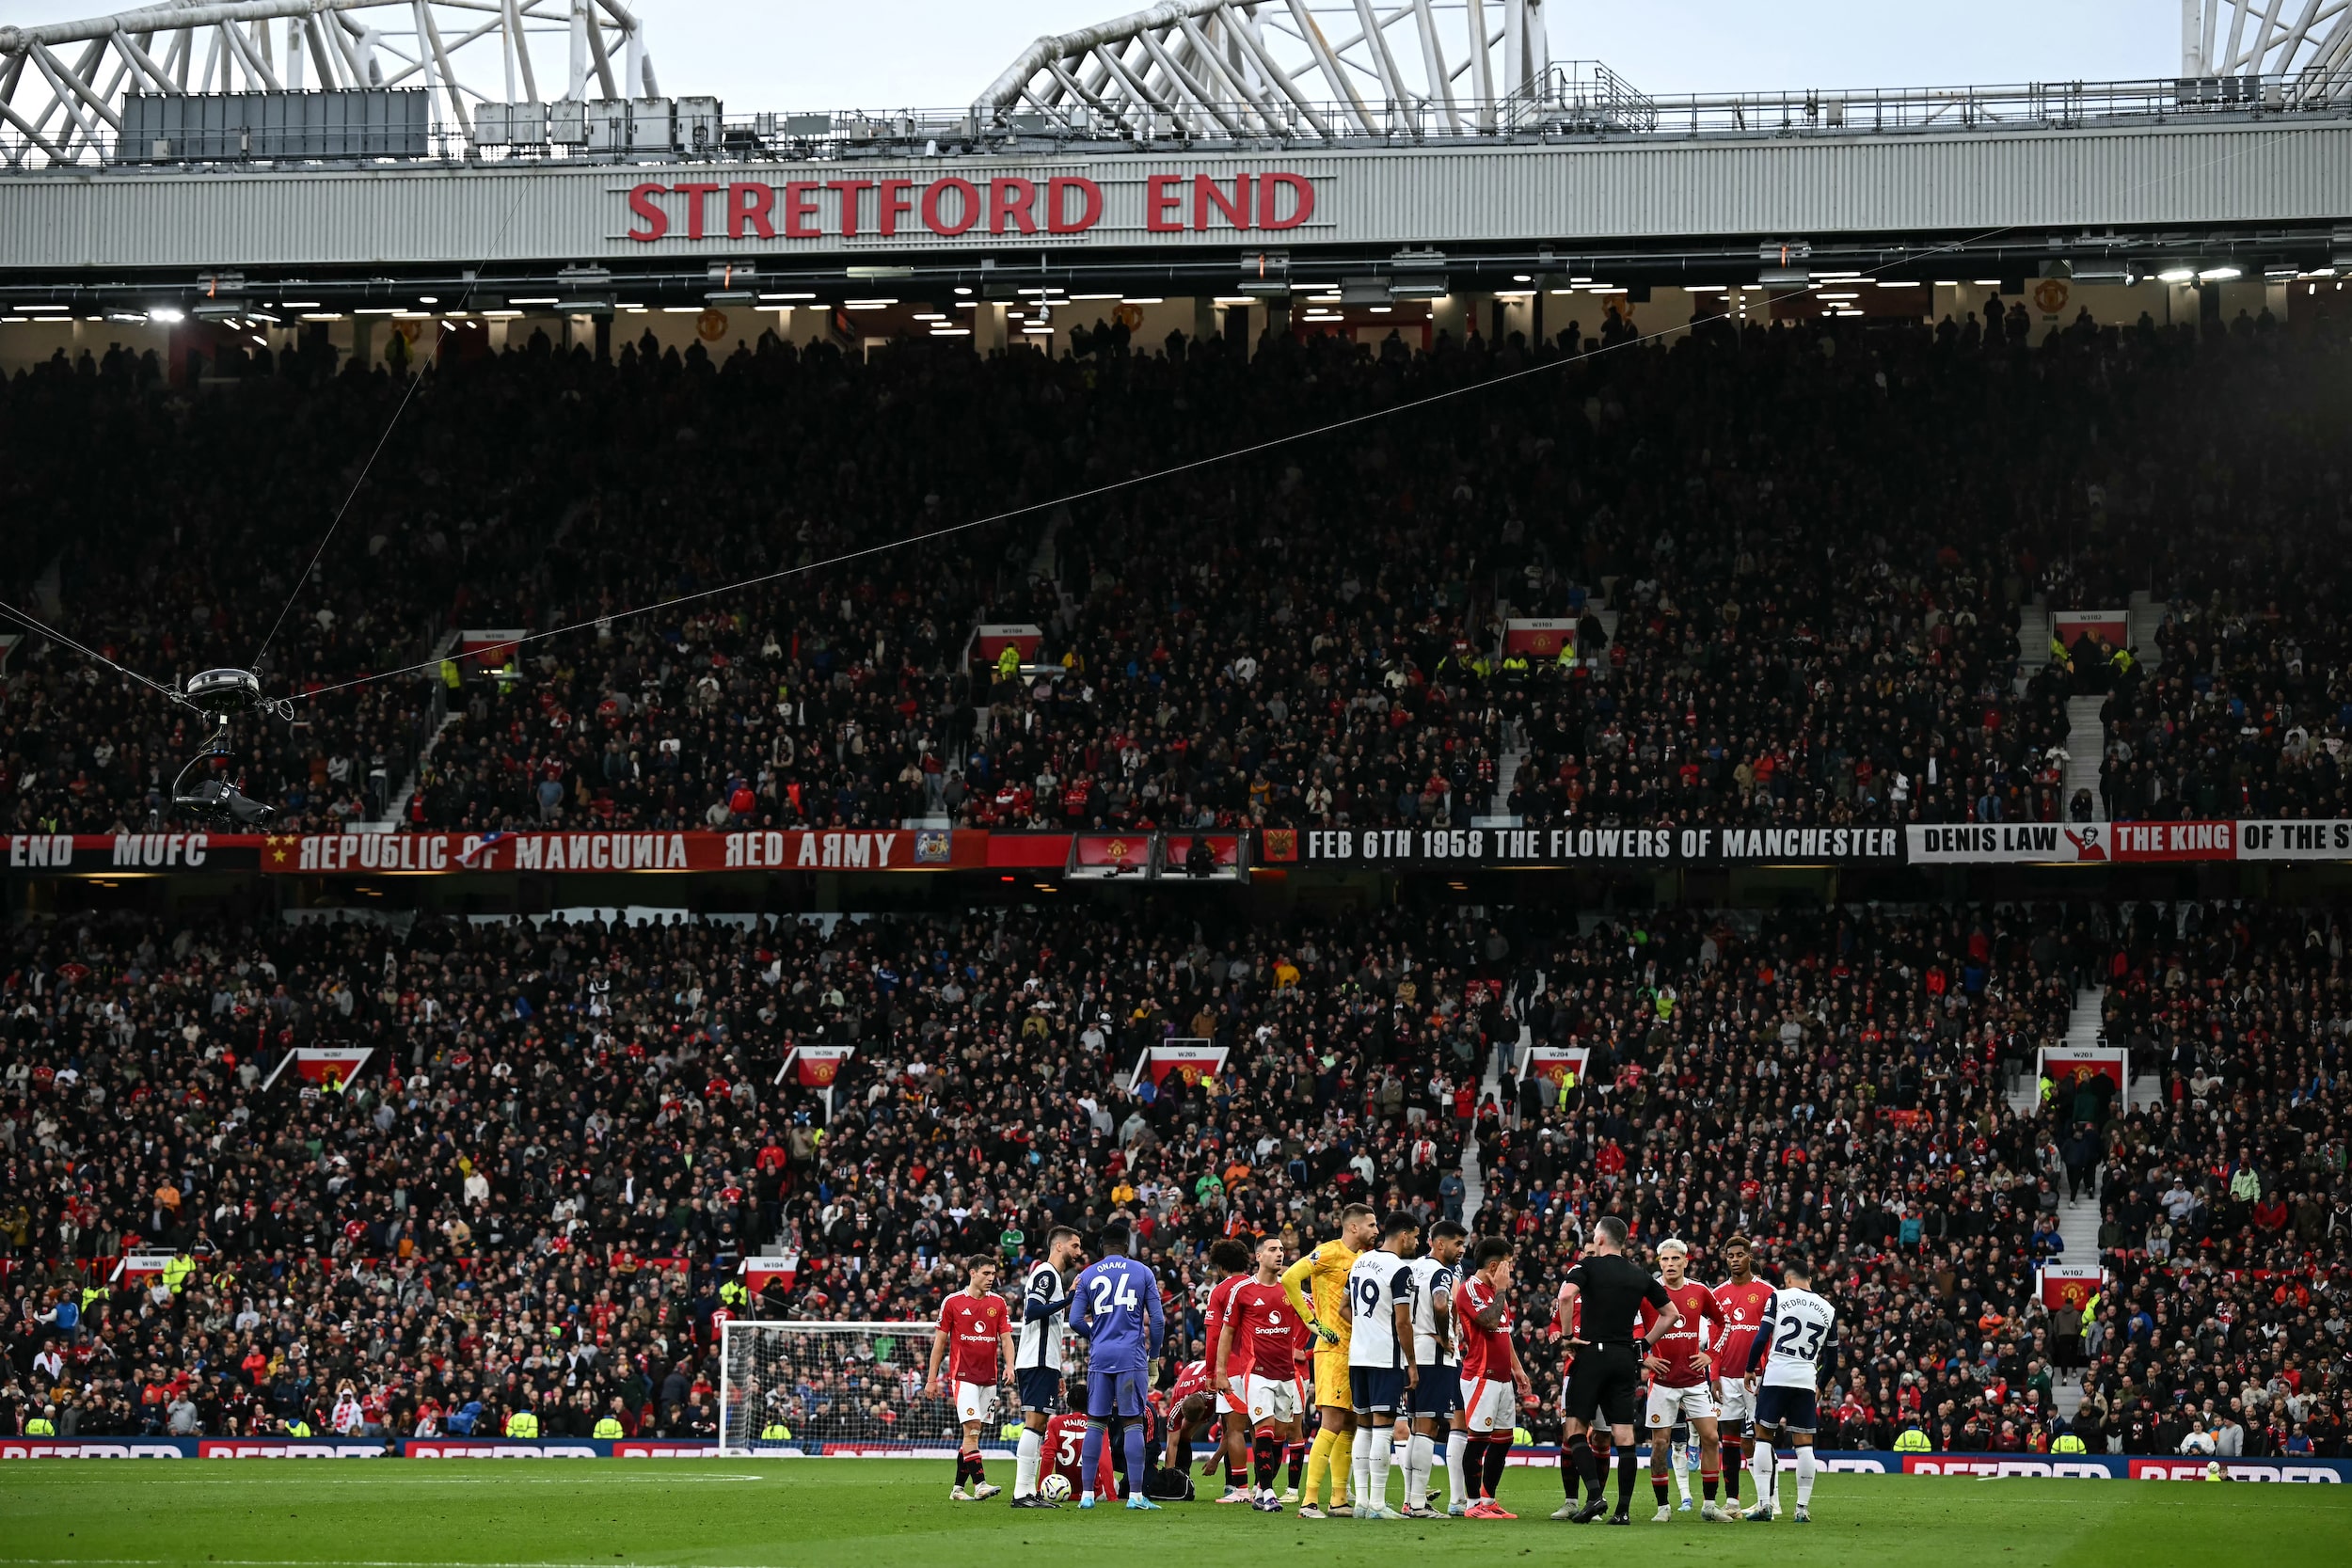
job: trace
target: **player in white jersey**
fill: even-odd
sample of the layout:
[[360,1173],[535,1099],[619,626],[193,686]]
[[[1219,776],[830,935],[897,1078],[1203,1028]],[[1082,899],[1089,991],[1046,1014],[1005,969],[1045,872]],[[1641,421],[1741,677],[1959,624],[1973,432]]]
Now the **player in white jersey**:
[[1406,1462],[1406,1517],[1438,1517],[1427,1502],[1438,1446],[1449,1427],[1464,1431],[1460,1374],[1460,1342],[1453,1322],[1453,1291],[1461,1275],[1460,1261],[1468,1231],[1454,1221],[1440,1219],[1430,1227],[1428,1255],[1411,1261],[1414,1385],[1408,1400],[1410,1421]]
[[1798,1261],[1783,1266],[1783,1284],[1769,1300],[1751,1354],[1746,1384],[1755,1393],[1756,1443],[1750,1463],[1758,1502],[1743,1515],[1751,1522],[1769,1522],[1776,1516],[1776,1445],[1784,1432],[1796,1451],[1797,1496],[1793,1521],[1809,1523],[1809,1502],[1818,1469],[1813,1449],[1820,1379],[1835,1371],[1837,1349],[1835,1307],[1809,1290],[1811,1270]]
[[1056,1506],[1037,1496],[1046,1430],[1051,1418],[1061,1410],[1070,1281],[1083,1254],[1078,1231],[1057,1225],[1048,1235],[1045,1257],[1033,1264],[1025,1276],[1014,1357],[1014,1379],[1025,1419],[1019,1443],[1012,1507],[1031,1508]]
[[1417,1378],[1413,1360],[1412,1273],[1408,1260],[1419,1245],[1420,1221],[1408,1212],[1399,1212],[1385,1221],[1378,1248],[1359,1256],[1351,1266],[1346,1285],[1350,1315],[1349,1371],[1356,1429],[1352,1446],[1355,1518],[1396,1521],[1404,1516],[1387,1507],[1386,1489],[1391,1461],[1393,1426]]

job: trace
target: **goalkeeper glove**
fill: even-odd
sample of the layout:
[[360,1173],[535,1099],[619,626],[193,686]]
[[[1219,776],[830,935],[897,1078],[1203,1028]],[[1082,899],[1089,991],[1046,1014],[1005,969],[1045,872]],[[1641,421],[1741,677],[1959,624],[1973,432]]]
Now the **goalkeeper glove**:
[[1317,1320],[1311,1320],[1310,1325],[1312,1332],[1324,1345],[1336,1346],[1340,1341],[1340,1338],[1336,1332]]

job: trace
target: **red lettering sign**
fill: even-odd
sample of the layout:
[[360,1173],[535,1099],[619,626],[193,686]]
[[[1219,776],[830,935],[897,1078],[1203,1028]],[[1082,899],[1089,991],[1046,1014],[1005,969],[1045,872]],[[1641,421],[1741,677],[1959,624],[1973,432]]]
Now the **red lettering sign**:
[[785,233],[787,238],[820,238],[822,232],[818,223],[817,200],[814,193],[819,187],[817,182],[788,182],[785,186]]
[[[1056,177],[1048,182],[1047,228],[1050,232],[1058,234],[1076,233],[1090,228],[1099,220],[1103,210],[1103,192],[1096,182],[1084,177]],[[1078,215],[1069,216],[1065,196],[1073,191],[1083,199]]]
[[[764,182],[640,183],[626,192],[631,221],[625,237],[648,244],[670,236],[676,218],[660,198],[674,195],[684,199],[683,238],[745,240],[895,237],[913,221],[930,233],[954,238],[985,226],[989,235],[1078,234],[1094,229],[1105,215],[1106,200],[1102,184],[1084,175],[1056,175],[1044,180],[1004,174],[979,182],[951,176],[931,180],[847,178],[783,182],[780,188]],[[1162,234],[1293,230],[1308,224],[1316,213],[1316,190],[1305,175],[1279,171],[1226,175],[1158,173],[1144,178],[1143,216],[1146,232]],[[837,199],[836,215],[827,218],[818,192],[833,192]],[[719,219],[710,216],[707,198],[724,193]],[[866,216],[865,193],[876,193],[871,221]]]
[[1152,232],[1181,232],[1184,229],[1181,214],[1181,198],[1172,189],[1182,182],[1183,176],[1158,173],[1146,179],[1146,230]]
[[1208,175],[1197,175],[1194,180],[1194,230],[1206,230],[1210,226],[1210,211],[1213,205],[1232,228],[1247,230],[1251,227],[1253,214],[1251,198],[1252,177],[1247,174],[1234,176],[1234,192],[1230,201],[1217,182]]
[[[956,177],[948,177],[933,182],[926,187],[920,204],[921,222],[932,232],[950,237],[962,234],[973,227],[981,214],[981,200],[978,191],[971,182]],[[959,197],[960,216],[951,228],[942,216],[942,198],[950,190]]]
[[678,194],[688,198],[688,239],[701,239],[705,237],[705,198],[722,188],[718,183],[682,183],[672,188]]
[[774,239],[775,231],[770,217],[774,192],[772,187],[763,182],[734,182],[728,186],[728,238],[744,239],[747,226],[762,239]]
[[1017,177],[996,177],[990,182],[989,228],[992,233],[1006,233],[1008,222],[1016,226],[1020,233],[1031,235],[1038,230],[1030,210],[1036,192],[1035,182]]
[[650,242],[661,239],[668,230],[669,221],[667,214],[654,199],[668,190],[663,184],[648,182],[636,185],[628,193],[628,198],[631,212],[643,222],[644,228],[630,228],[626,236],[632,241]]
[[911,212],[907,194],[915,182],[910,180],[891,178],[878,182],[879,234],[887,237],[898,233],[898,220]]
[[825,188],[838,194],[840,202],[840,232],[843,237],[855,237],[859,232],[859,207],[861,192],[874,187],[874,181],[860,179],[842,179],[826,182]]
[[[1311,218],[1315,204],[1314,185],[1305,177],[1295,173],[1279,172],[1261,175],[1259,179],[1259,227],[1265,230],[1287,230],[1302,226]],[[1291,192],[1294,199],[1289,216],[1280,216],[1278,192]]]

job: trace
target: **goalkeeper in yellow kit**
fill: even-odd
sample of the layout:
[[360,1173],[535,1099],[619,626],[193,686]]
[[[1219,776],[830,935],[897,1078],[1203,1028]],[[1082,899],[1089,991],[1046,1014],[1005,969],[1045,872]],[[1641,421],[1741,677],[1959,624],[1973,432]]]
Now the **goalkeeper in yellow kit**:
[[[1321,1421],[1305,1466],[1299,1518],[1328,1517],[1317,1505],[1321,1479],[1328,1474],[1331,1507],[1339,1508],[1347,1472],[1340,1462],[1349,1456],[1354,1426],[1353,1399],[1349,1371],[1350,1308],[1345,1296],[1349,1273],[1359,1255],[1377,1241],[1377,1217],[1370,1206],[1353,1203],[1342,1211],[1339,1237],[1310,1251],[1284,1272],[1281,1282],[1289,1300],[1317,1338],[1313,1355],[1314,1397]],[[1305,1289],[1312,1281],[1311,1302]]]

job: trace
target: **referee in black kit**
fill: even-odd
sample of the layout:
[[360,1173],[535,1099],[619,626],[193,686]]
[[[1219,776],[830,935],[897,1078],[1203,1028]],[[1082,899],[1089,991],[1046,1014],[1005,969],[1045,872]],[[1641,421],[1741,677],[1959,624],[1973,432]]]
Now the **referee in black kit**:
[[[1628,1232],[1623,1220],[1608,1215],[1597,1221],[1586,1257],[1568,1271],[1561,1294],[1564,1322],[1581,1298],[1582,1306],[1564,1404],[1566,1412],[1594,1412],[1610,1427],[1617,1453],[1617,1503],[1607,1523],[1629,1526],[1629,1506],[1637,1477],[1633,1419],[1643,1370],[1656,1341],[1674,1327],[1679,1316],[1662,1283],[1623,1255]],[[1574,1517],[1577,1523],[1596,1523],[1605,1513],[1603,1457],[1588,1443],[1571,1446],[1593,1499]],[[1636,1311],[1645,1300],[1660,1313],[1645,1338],[1635,1338]]]

